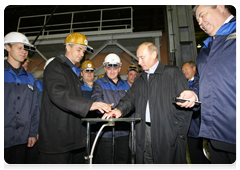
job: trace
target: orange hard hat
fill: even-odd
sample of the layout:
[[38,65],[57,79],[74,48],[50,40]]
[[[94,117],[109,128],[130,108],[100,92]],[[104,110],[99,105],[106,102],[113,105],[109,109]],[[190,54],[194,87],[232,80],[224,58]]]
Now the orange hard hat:
[[85,46],[86,46],[86,51],[91,52],[89,53],[93,53],[94,51],[92,47],[88,46],[88,40],[86,36],[80,33],[72,33],[70,34],[66,37],[66,38],[64,42],[64,45],[69,44],[79,44]]

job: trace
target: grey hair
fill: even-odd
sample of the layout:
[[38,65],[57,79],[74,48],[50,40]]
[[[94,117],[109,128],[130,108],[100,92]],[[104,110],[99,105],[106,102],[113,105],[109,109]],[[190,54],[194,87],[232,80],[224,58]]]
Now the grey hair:
[[70,43],[66,43],[65,47],[65,51],[67,51],[67,46],[68,44],[71,48],[72,47],[77,44]]
[[184,63],[183,64],[182,66],[188,63],[189,63],[189,65],[193,68],[195,65],[197,68],[197,64],[193,61],[189,61]]
[[[225,9],[231,14],[234,13],[233,6],[231,5],[225,5]],[[199,6],[200,5],[198,5],[194,6],[194,8],[192,9],[192,13],[196,18],[196,11]],[[217,7],[217,5],[204,5],[210,7],[214,9],[218,8]]]

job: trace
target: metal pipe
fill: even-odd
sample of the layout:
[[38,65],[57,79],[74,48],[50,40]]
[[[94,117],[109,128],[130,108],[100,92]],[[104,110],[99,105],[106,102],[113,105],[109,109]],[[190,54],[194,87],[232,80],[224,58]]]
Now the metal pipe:
[[[101,132],[105,126],[113,126],[114,127],[115,126],[115,122],[110,120],[108,123],[102,125],[102,126],[96,136],[92,147],[90,155],[89,154],[88,159],[90,159],[90,164],[92,164],[92,161],[94,149],[98,138]],[[87,131],[89,130],[88,128]],[[85,158],[86,160],[86,157]]]
[[[88,131],[87,129],[87,136],[86,145],[86,149],[87,157],[89,155],[90,141],[90,130],[91,132],[90,127],[90,122],[87,122],[87,127]],[[89,163],[89,159],[87,159],[87,163]]]
[[52,17],[58,6],[58,4],[53,11],[51,15],[48,19],[47,21],[41,29],[39,33],[35,39],[32,44],[34,45],[40,35],[45,28],[47,23],[49,22]]
[[114,149],[115,151],[114,147],[115,143],[115,128],[113,125],[112,130],[112,164],[114,164],[115,160],[115,154]]

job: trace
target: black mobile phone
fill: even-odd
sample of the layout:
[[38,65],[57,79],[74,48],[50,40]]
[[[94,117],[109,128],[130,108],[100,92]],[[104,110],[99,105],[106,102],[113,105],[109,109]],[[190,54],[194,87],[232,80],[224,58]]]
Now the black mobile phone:
[[[188,99],[182,99],[178,97],[174,97],[173,99],[175,102],[179,102],[183,103],[187,101],[191,101]],[[199,101],[195,101],[195,105],[198,105],[202,103]]]

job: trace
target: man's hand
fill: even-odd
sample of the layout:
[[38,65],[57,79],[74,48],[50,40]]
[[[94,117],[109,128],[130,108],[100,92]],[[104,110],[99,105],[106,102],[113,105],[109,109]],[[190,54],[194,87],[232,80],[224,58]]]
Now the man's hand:
[[33,147],[34,145],[37,141],[36,137],[30,137],[29,136],[28,141],[27,147]]
[[107,113],[105,113],[102,117],[102,119],[108,119],[114,115],[117,119],[118,118],[122,115],[120,110],[119,109],[115,109]]
[[94,102],[91,107],[90,109],[91,110],[89,111],[98,110],[102,113],[111,111],[111,107],[115,104],[114,103],[110,104],[108,104],[101,102]]
[[193,102],[197,100],[197,96],[194,92],[189,90],[187,90],[183,91],[180,95],[179,98],[186,99],[188,99],[192,101],[187,101],[183,103],[179,102],[177,102],[175,103],[181,107],[190,108],[194,107],[195,103],[196,102]]

